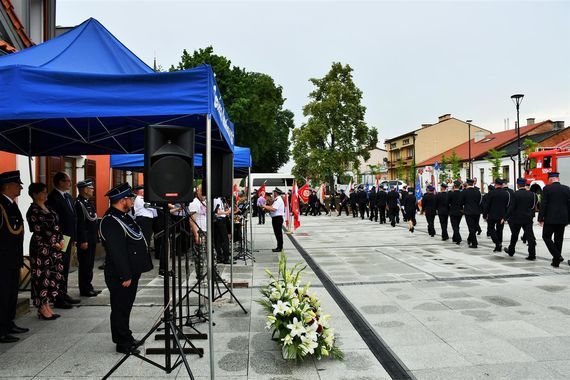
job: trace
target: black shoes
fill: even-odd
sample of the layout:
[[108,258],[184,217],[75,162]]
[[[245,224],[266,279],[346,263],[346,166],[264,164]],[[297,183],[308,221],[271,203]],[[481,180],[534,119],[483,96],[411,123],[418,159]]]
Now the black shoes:
[[27,328],[25,328],[14,325],[9,331],[9,333],[17,334],[24,333],[28,332],[30,330]]
[[60,315],[58,314],[52,314],[52,316],[48,317],[45,316],[39,312],[38,313],[38,318],[42,320],[54,320],[60,317]]
[[139,350],[135,347],[137,347],[134,343],[130,345],[117,345],[116,348],[116,352],[124,354],[133,354],[137,355],[140,354],[140,350]]
[[14,343],[20,340],[19,338],[8,334],[6,334],[0,336],[0,343]]
[[494,249],[493,252],[499,252],[503,251],[503,249],[501,245],[497,245]]
[[90,290],[86,292],[80,292],[80,296],[85,297],[96,297],[99,293],[93,290]]
[[513,255],[514,257],[515,251],[513,250],[509,250],[508,248],[504,248],[504,252],[508,254],[508,255],[512,257]]
[[67,303],[72,305],[77,304],[79,304],[81,301],[79,299],[75,299],[71,297],[67,294],[66,293],[63,297],[63,300]]
[[271,252],[280,252],[284,249],[280,248],[276,248],[271,250],[273,251]]
[[562,257],[558,258],[553,258],[552,263],[551,261],[551,266],[558,268],[560,264],[560,263],[564,261],[564,258]]
[[532,261],[536,260],[536,256],[530,256],[530,255],[524,259],[531,261]]
[[55,302],[54,305],[55,308],[64,309],[72,309],[73,307],[72,305],[68,303],[63,300],[59,300]]

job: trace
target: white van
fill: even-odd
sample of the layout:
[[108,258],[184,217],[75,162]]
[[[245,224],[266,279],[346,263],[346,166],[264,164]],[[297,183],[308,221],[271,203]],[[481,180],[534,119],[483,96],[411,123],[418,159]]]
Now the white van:
[[281,191],[286,192],[286,190],[290,190],[292,187],[294,179],[293,175],[282,174],[278,173],[251,173],[251,181],[250,188],[256,191],[265,183],[266,187],[266,193],[271,193],[275,188],[279,188]]

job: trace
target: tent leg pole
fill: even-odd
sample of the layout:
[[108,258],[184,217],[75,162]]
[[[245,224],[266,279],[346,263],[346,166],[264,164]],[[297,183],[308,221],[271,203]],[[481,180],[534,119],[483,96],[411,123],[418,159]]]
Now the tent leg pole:
[[254,252],[253,237],[253,224],[252,219],[253,207],[257,207],[257,205],[251,205],[252,199],[251,195],[252,191],[251,171],[251,167],[249,167],[248,170],[248,199],[250,207],[249,217],[250,227],[250,246],[251,254],[253,258],[252,263],[253,266],[255,262],[254,258],[255,258]]
[[[234,169],[233,164],[233,156],[232,158],[232,193],[230,197],[231,201],[231,239],[230,244],[231,248],[230,249],[230,286],[231,294],[233,294],[233,273],[234,251],[234,211],[235,211],[234,207],[237,201],[237,197],[234,197],[233,186],[233,173]],[[230,297],[230,303],[233,303],[233,297]]]
[[208,273],[208,322],[209,340],[210,378],[215,379],[214,345],[212,313],[213,303],[213,274],[212,245],[212,201],[213,199],[211,191],[212,175],[211,171],[212,145],[212,135],[211,114],[208,114],[206,124],[206,171],[205,175],[207,184],[206,185],[206,189],[207,199],[206,203],[207,213],[207,251]]

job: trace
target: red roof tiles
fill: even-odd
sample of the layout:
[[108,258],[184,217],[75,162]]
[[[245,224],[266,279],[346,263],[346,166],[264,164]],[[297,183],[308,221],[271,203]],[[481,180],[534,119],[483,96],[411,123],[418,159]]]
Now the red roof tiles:
[[18,17],[10,0],[0,0],[0,3],[3,7],[7,13],[13,25],[14,29],[20,38],[22,42],[26,48],[35,45],[28,36],[23,26]]
[[[517,138],[517,130],[514,129],[487,135],[479,141],[475,142],[475,138],[471,140],[471,158],[476,159],[487,154],[489,150],[501,147],[511,142]],[[461,162],[469,159],[469,140],[436,156],[430,158],[416,165],[418,167],[429,166],[433,165],[436,161],[441,162],[441,158],[444,154],[448,160],[454,150]],[[552,122],[549,120],[543,122],[526,126],[520,128],[520,132],[521,136],[528,134],[539,127]]]

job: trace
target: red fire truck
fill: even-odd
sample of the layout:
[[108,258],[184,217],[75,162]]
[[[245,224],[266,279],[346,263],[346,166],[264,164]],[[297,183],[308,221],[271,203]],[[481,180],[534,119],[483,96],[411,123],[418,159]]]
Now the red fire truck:
[[525,178],[532,192],[541,193],[542,189],[548,182],[548,173],[553,172],[560,172],[560,182],[570,186],[570,147],[540,148],[535,152],[531,153],[526,160],[525,165]]

